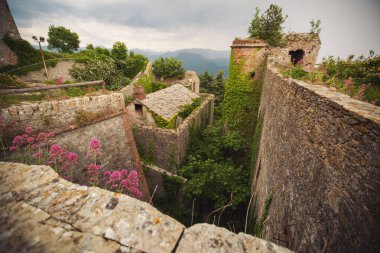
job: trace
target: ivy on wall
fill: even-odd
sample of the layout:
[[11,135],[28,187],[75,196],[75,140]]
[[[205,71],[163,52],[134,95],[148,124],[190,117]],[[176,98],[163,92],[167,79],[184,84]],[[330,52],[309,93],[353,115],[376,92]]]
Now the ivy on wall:
[[239,131],[240,134],[248,140],[251,139],[256,122],[257,112],[259,107],[261,91],[261,88],[257,81],[251,80],[249,73],[244,73],[243,67],[245,62],[242,60],[236,62],[232,54],[231,55],[229,70],[229,77],[226,84],[222,113],[223,120],[227,125],[229,129]]
[[170,129],[174,129],[178,126],[176,126],[177,118],[179,116],[183,119],[187,118],[194,110],[200,107],[201,103],[201,99],[199,98],[195,98],[191,104],[186,105],[182,106],[180,111],[174,116],[171,119],[167,120],[153,111],[149,110],[152,114],[154,120],[157,126],[157,127],[161,128]]

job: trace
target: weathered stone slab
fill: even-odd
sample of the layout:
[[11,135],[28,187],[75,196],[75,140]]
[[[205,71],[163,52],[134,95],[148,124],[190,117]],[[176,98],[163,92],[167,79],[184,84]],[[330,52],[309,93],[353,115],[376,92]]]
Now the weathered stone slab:
[[[95,187],[86,187],[71,183],[61,178],[49,167],[0,162],[0,209],[1,213],[0,222],[1,231],[0,235],[1,247],[11,249],[10,252],[22,251],[26,247],[28,252],[82,252],[86,251],[101,252],[112,252],[120,248],[121,252],[132,252],[136,250],[147,252],[172,252],[184,229],[183,225],[168,216],[164,215],[147,203],[119,193],[115,193]],[[1,242],[12,237],[18,238],[9,242]],[[112,244],[108,245],[106,239],[111,239]],[[78,248],[71,248],[72,241]],[[53,232],[45,226],[50,226],[54,228]],[[99,248],[93,246],[99,243]],[[58,248],[60,244],[62,249]]]
[[78,219],[73,225],[81,230],[90,232],[94,234],[101,235],[107,238],[118,241],[123,245],[129,246],[147,252],[169,252],[173,250],[184,228],[183,225],[168,216],[164,215],[148,204],[122,194],[112,193],[95,188],[90,188],[89,200],[87,202],[78,213]]
[[208,224],[197,224],[187,229],[186,229],[176,251],[178,253],[191,253],[195,252],[200,253],[204,252],[207,253],[219,252],[228,253],[250,252],[261,253],[291,253],[292,251],[282,247],[277,246],[271,243],[255,237],[240,233],[239,235],[227,230],[227,229]]
[[42,210],[25,203],[21,202],[14,205],[8,205],[0,207],[1,214],[0,221],[0,252],[90,252],[114,252],[121,249],[121,245],[116,242],[104,239],[103,237],[77,231],[68,224],[55,220],[49,222],[50,215]]

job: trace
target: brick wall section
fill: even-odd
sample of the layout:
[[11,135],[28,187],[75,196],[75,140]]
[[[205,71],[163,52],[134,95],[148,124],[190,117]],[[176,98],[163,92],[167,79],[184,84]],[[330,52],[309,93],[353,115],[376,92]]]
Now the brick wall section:
[[58,101],[48,101],[37,103],[30,103],[12,106],[1,110],[1,114],[5,119],[8,138],[21,133],[28,126],[32,126],[36,132],[43,131],[53,131],[57,133],[65,132],[80,127],[80,123],[78,120],[78,111],[98,121],[103,119],[122,114],[124,106],[124,101],[123,94],[119,93],[113,93],[108,95],[88,96],[74,98]]
[[7,65],[13,65],[17,63],[17,57],[9,48],[3,41],[3,37],[8,33],[11,37],[20,39],[21,38],[19,32],[15,23],[7,2],[6,0],[0,0],[0,68]]
[[263,238],[280,244],[298,252],[379,252],[380,216],[380,108],[351,98],[346,95],[334,92],[327,87],[281,78],[274,68],[270,67],[267,72],[261,103],[260,112],[263,116],[263,120],[259,153],[253,181],[253,192],[257,198],[256,215],[261,218],[267,196],[273,191],[273,200],[269,210],[269,215],[263,229]]
[[187,146],[189,139],[189,132],[191,127],[203,128],[212,123],[213,121],[214,99],[214,95],[202,94],[203,101],[199,109],[195,110],[192,114],[188,116],[182,124],[176,129],[163,129],[156,127],[149,126],[141,124],[137,124],[133,126],[133,131],[137,145],[143,151],[144,155],[149,156],[149,154],[153,153],[154,163],[158,166],[172,173],[177,174],[177,168],[183,161],[185,159]]

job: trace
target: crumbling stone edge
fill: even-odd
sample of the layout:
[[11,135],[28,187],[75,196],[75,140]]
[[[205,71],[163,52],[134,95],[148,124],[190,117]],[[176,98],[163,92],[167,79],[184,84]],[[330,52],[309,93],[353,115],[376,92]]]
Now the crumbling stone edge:
[[64,180],[48,166],[36,165],[28,165],[17,163],[0,162],[0,236],[0,250],[5,249],[9,252],[17,252],[25,250],[64,252],[82,252],[86,251],[101,252],[207,252],[211,251],[238,252],[291,252],[291,251],[261,239],[241,233],[237,234],[210,224],[197,224],[189,228],[170,217],[161,213],[155,208],[147,203],[122,194],[109,191],[95,187],[80,186]]

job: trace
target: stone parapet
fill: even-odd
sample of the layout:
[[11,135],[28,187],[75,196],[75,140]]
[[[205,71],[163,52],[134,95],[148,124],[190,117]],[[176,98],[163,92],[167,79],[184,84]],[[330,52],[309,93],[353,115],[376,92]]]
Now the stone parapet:
[[274,242],[298,252],[379,252],[380,244],[378,239],[380,224],[379,216],[380,198],[380,108],[365,102],[355,100],[346,95],[334,91],[328,87],[282,77],[278,70],[269,65],[266,74],[259,113],[263,120],[260,138],[259,151],[252,185],[256,203],[256,216],[262,218],[268,198],[272,198],[262,232],[263,238]]
[[255,237],[243,234],[235,234],[225,229],[206,224],[198,224],[187,229],[183,225],[172,218],[161,213],[149,204],[119,193],[115,193],[95,187],[87,187],[73,184],[61,178],[50,167],[0,162],[0,209],[2,216],[0,227],[0,252],[102,252],[163,252],[248,252],[287,253],[291,251]]

